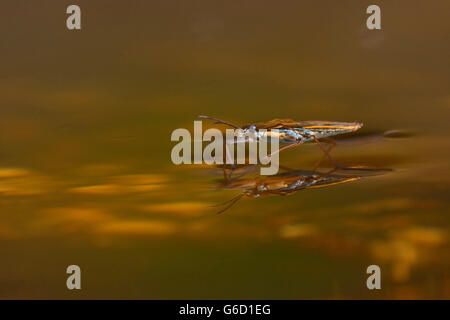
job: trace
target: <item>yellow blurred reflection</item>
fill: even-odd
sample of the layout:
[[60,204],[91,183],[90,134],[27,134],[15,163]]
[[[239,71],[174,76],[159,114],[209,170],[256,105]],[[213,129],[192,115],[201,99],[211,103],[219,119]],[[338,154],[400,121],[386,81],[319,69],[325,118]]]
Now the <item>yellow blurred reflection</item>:
[[112,216],[108,214],[102,209],[88,208],[63,208],[57,208],[45,209],[40,212],[40,220],[50,222],[67,222],[65,223],[77,222],[95,224],[107,221],[112,219]]
[[388,241],[384,242],[378,241],[373,243],[371,248],[373,257],[378,261],[384,262],[390,262],[392,265],[392,278],[398,282],[403,282],[408,280],[411,272],[411,267],[418,262],[418,253],[416,248],[411,244],[407,242],[399,240],[395,240],[393,241]]
[[73,193],[82,194],[103,195],[117,195],[122,193],[126,190],[122,187],[117,185],[94,185],[92,186],[88,186],[72,188],[68,190],[69,192]]
[[444,231],[437,228],[425,227],[411,227],[396,234],[396,236],[405,240],[406,241],[424,245],[429,245],[431,246],[443,244],[447,239],[447,235]]
[[200,202],[191,202],[188,201],[184,202],[173,202],[157,204],[146,205],[141,207],[142,210],[152,212],[160,212],[182,216],[195,217],[203,215],[205,211],[211,209],[209,204]]
[[48,192],[53,189],[58,185],[52,178],[21,168],[0,168],[0,194],[7,196],[27,196],[43,194]]
[[22,168],[0,168],[0,179],[3,178],[8,178],[22,176],[29,175],[31,172],[29,170]]
[[134,174],[130,175],[125,175],[112,177],[111,181],[114,181],[119,184],[134,185],[144,185],[161,184],[166,182],[169,181],[169,177],[165,175],[161,174]]
[[136,220],[113,221],[103,224],[94,230],[95,232],[100,234],[121,235],[170,235],[175,233],[177,229],[173,223],[162,221]]
[[296,224],[294,225],[288,225],[281,228],[280,233],[282,237],[287,238],[294,238],[307,236],[315,234],[318,232],[317,227],[313,225],[309,224]]

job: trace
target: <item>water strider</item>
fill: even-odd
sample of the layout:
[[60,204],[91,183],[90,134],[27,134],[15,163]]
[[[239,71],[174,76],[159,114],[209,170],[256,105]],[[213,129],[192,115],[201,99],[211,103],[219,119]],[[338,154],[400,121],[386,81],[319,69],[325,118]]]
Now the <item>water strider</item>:
[[[258,197],[262,195],[288,195],[304,189],[319,188],[354,181],[366,176],[375,175],[391,171],[391,169],[381,169],[354,167],[352,168],[339,166],[329,152],[337,143],[329,137],[354,132],[362,127],[363,123],[353,122],[311,121],[296,121],[289,119],[274,119],[270,121],[244,125],[240,127],[228,122],[208,116],[199,116],[200,118],[213,120],[215,124],[224,124],[239,130],[238,137],[249,137],[260,141],[269,139],[272,135],[276,134],[280,142],[286,144],[270,155],[309,142],[316,143],[324,153],[323,157],[319,160],[311,171],[289,169],[284,173],[265,178],[247,179],[239,179],[247,174],[248,170],[234,179],[224,173],[225,183],[224,189],[241,189],[243,193],[220,205],[227,205],[217,213],[224,212],[240,199],[245,196],[252,197]],[[333,164],[333,169],[324,173],[315,170],[326,155]],[[337,173],[337,169],[351,169],[355,173],[349,174]],[[325,140],[332,145],[328,150],[321,145],[320,139]]]
[[[245,125],[241,127],[219,119],[208,116],[198,116],[200,118],[213,120],[215,124],[225,124],[241,131],[241,136],[254,137],[259,141],[267,140],[272,136],[276,134],[279,139],[279,143],[287,144],[270,155],[295,147],[307,142],[315,142],[329,159],[335,168],[346,168],[339,165],[329,153],[335,142],[329,138],[331,137],[356,131],[362,127],[363,123],[353,122],[315,121],[296,121],[289,119],[274,119],[270,121]],[[332,144],[328,150],[321,144],[320,139],[323,139]],[[270,130],[276,129],[275,132]],[[318,164],[314,167],[317,168]],[[319,163],[323,160],[321,159]]]

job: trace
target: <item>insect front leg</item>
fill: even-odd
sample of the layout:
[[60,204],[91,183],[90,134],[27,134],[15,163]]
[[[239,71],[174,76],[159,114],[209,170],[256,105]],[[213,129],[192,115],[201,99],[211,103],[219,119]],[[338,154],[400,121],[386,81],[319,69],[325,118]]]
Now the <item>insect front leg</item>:
[[281,152],[281,151],[285,150],[298,146],[303,143],[303,140],[299,140],[295,142],[287,145],[281,148],[280,148],[269,155],[268,155],[264,158],[265,162],[269,158],[276,154]]

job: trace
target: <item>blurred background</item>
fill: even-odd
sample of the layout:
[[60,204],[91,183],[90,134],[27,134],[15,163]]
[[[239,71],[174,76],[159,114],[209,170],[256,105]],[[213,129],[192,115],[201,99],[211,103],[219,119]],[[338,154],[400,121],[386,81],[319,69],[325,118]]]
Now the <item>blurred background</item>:
[[[366,9],[372,1],[143,1],[44,1],[15,0],[2,3],[0,22],[0,299],[28,298],[259,299],[321,299],[352,298],[375,299],[450,299],[449,186],[450,44],[449,1],[376,1],[381,9],[381,30],[366,29]],[[242,198],[233,208],[219,216],[211,206],[236,196],[241,191],[217,189],[221,176],[202,166],[174,166],[170,160],[171,132],[178,127],[192,129],[197,114],[206,114],[239,124],[282,118],[301,120],[362,121],[361,135],[395,129],[415,133],[406,139],[383,138],[335,147],[333,154],[340,164],[392,168],[391,173],[314,190],[304,190],[285,197]],[[296,169],[310,170],[322,153],[316,146],[305,146],[281,153],[280,162]],[[82,291],[66,289],[66,267],[72,263],[82,267]],[[71,4],[80,5],[82,30],[70,32],[66,27],[66,7]],[[366,268],[373,263],[381,267],[383,289],[368,291]]]

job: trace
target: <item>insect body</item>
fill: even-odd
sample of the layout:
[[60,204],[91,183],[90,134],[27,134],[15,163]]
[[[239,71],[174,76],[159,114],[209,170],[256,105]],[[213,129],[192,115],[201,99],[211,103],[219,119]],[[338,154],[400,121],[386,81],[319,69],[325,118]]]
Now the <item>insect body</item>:
[[[326,139],[333,136],[356,131],[362,127],[363,123],[351,122],[314,121],[296,121],[289,119],[274,119],[270,121],[251,124],[240,127],[222,120],[207,116],[198,116],[201,118],[214,120],[214,123],[221,123],[241,130],[240,137],[254,137],[258,140],[266,140],[275,134],[279,139],[280,143],[285,143],[286,145],[280,148],[278,152],[294,147],[306,142],[315,142],[335,166],[341,168],[330,155],[328,150],[325,149],[319,141],[319,139]],[[278,129],[275,131],[270,131],[274,129]]]
[[242,126],[244,130],[257,130],[264,129],[268,130],[277,129],[280,133],[280,142],[287,143],[294,141],[303,140],[303,142],[314,141],[314,137],[320,139],[338,135],[344,133],[353,132],[359,129],[363,126],[361,123],[351,122],[341,122],[319,121],[303,121],[299,122],[288,119],[275,119],[271,121]]

